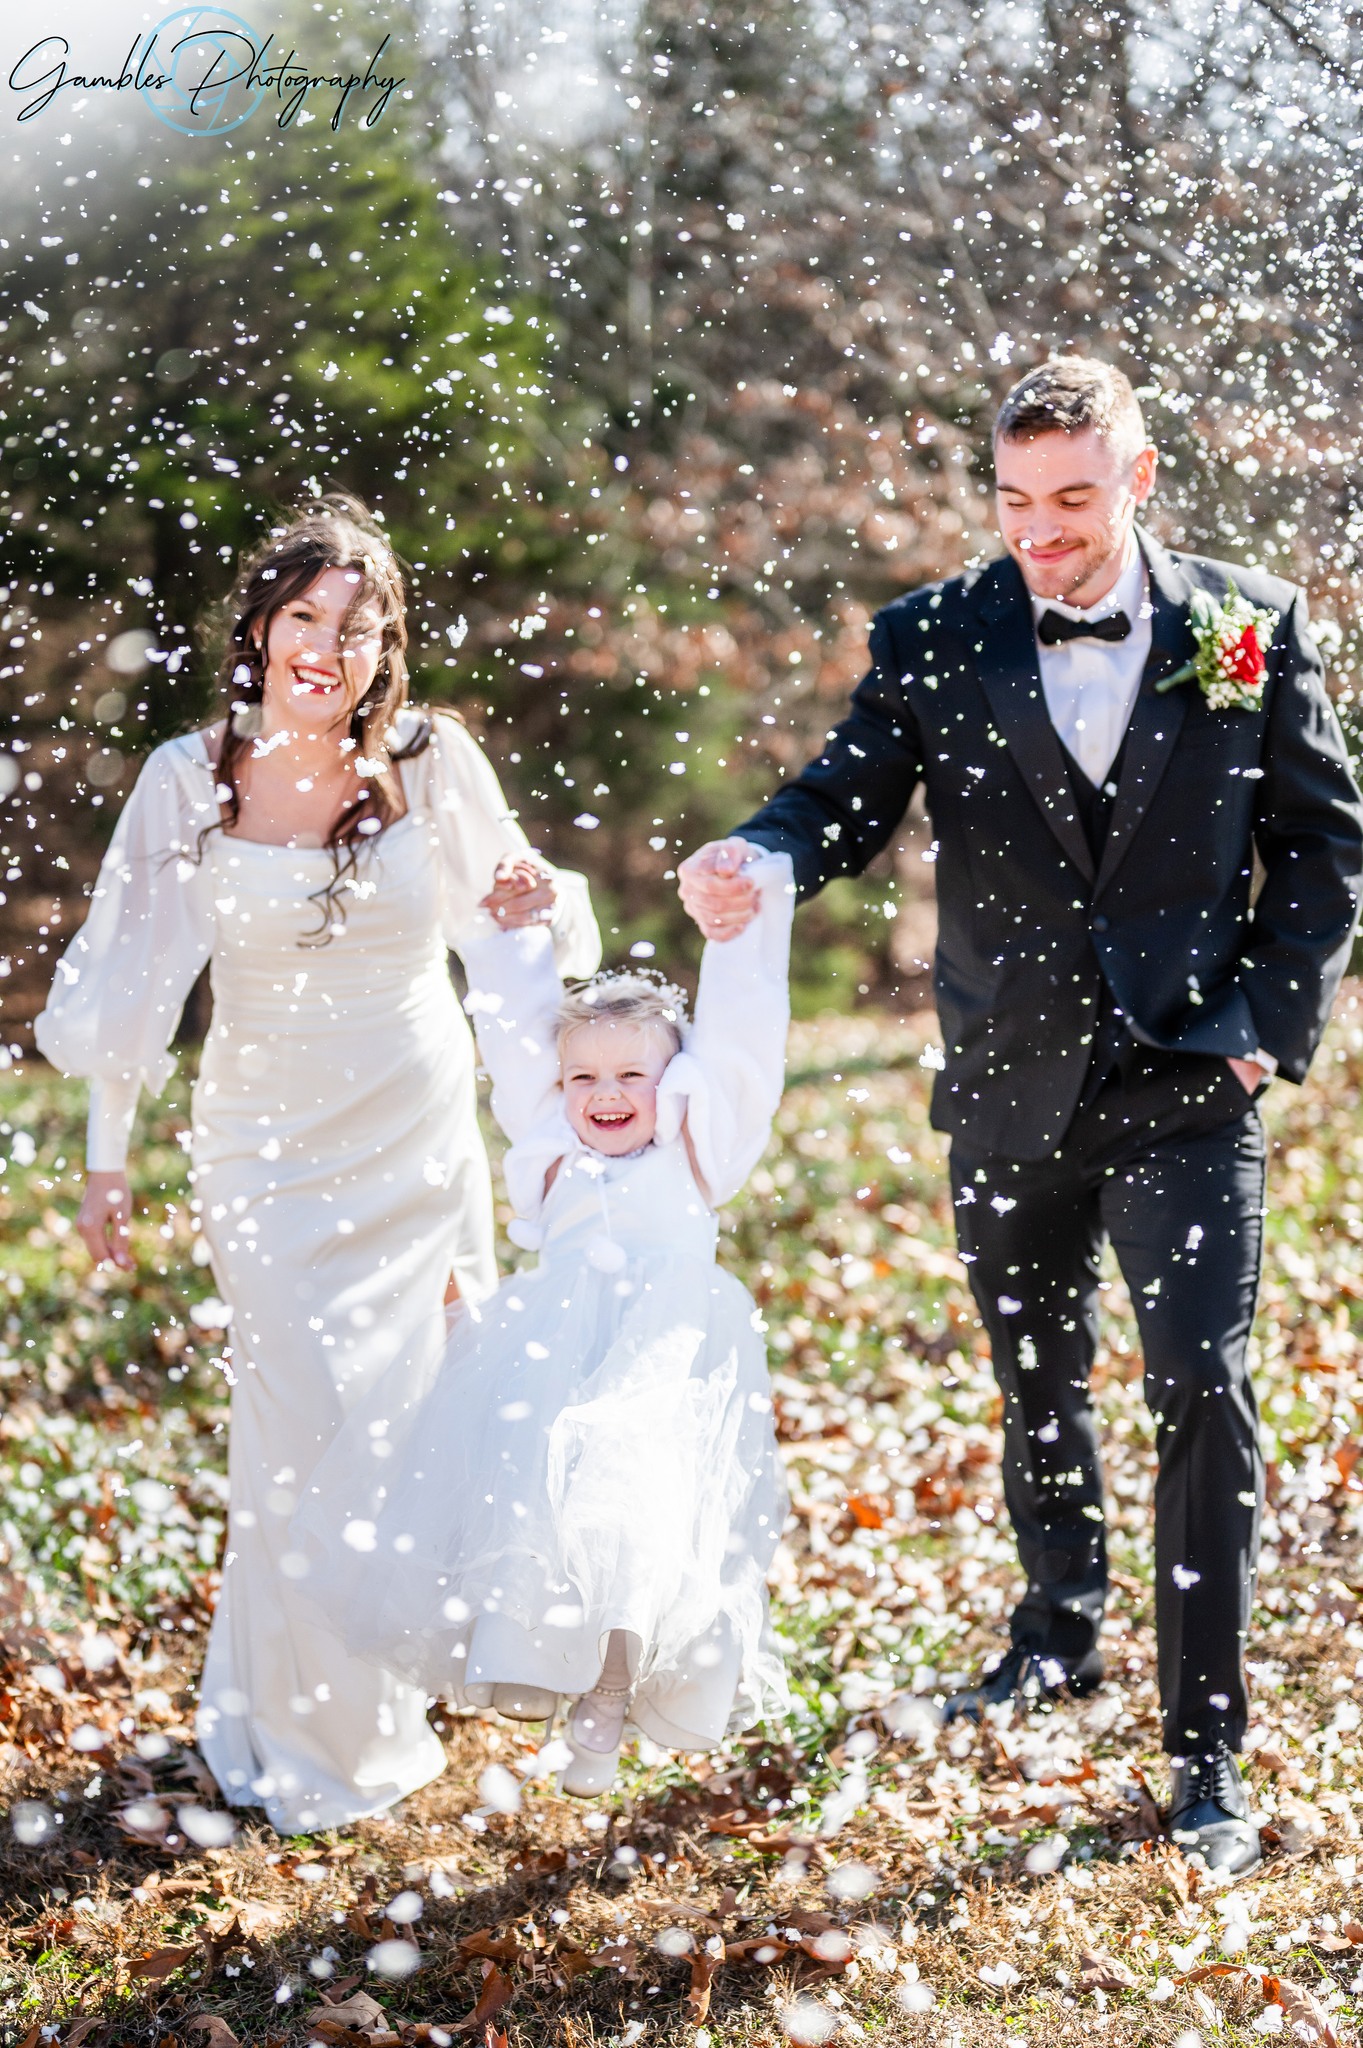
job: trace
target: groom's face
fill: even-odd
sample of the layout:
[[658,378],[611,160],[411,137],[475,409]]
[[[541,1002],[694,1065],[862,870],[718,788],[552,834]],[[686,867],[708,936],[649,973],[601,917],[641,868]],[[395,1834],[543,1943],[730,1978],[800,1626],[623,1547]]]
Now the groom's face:
[[1055,431],[1017,440],[998,439],[995,446],[997,516],[1003,540],[1034,596],[1084,605],[1098,601],[1116,581],[1137,508],[1151,495],[1158,457],[1152,446],[1132,457],[1092,427],[1073,432]]

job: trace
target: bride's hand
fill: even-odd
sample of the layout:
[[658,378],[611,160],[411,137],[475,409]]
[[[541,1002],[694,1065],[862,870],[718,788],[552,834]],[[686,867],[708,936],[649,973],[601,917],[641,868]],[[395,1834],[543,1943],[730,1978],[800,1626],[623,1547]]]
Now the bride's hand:
[[121,1171],[101,1171],[87,1174],[85,1192],[77,1220],[77,1229],[96,1266],[111,1263],[122,1270],[132,1271],[134,1263],[130,1249],[131,1192],[126,1175]]
[[495,870],[493,888],[480,902],[504,929],[517,929],[549,921],[552,917],[556,896],[554,878],[540,863],[528,855],[504,857]]

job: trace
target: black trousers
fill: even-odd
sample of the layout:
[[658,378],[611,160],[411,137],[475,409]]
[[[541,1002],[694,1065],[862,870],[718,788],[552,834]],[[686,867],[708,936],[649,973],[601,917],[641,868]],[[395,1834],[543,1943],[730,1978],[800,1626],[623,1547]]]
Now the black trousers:
[[971,1151],[967,1142],[953,1139],[951,1165],[959,1244],[991,1344],[1004,1404],[1004,1491],[1028,1585],[1012,1620],[1012,1639],[1042,1653],[1075,1660],[1096,1644],[1107,1588],[1102,1476],[1089,1382],[1096,1347],[1099,1261],[1105,1237],[1111,1240],[1134,1304],[1144,1355],[1144,1392],[1157,1424],[1156,1621],[1165,1748],[1180,1755],[1224,1739],[1239,1749],[1248,1719],[1243,1654],[1252,1603],[1263,1495],[1256,1403],[1245,1369],[1261,1262],[1265,1148],[1258,1111],[1225,1063],[1199,1055],[1167,1055],[1134,1047],[1078,1112],[1056,1155],[1028,1163]]

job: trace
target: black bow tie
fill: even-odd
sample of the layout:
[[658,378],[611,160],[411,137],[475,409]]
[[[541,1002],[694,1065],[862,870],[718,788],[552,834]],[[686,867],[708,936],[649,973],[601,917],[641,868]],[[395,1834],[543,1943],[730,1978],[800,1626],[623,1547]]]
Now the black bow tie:
[[1131,623],[1126,614],[1121,610],[1098,619],[1071,618],[1053,609],[1048,609],[1042,613],[1037,626],[1037,636],[1043,646],[1054,646],[1082,638],[1093,638],[1109,642],[1125,640],[1131,632]]

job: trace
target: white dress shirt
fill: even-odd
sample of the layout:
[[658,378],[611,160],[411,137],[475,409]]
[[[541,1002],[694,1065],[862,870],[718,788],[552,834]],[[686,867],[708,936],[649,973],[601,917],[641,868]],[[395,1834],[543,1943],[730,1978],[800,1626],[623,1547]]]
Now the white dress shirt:
[[1077,607],[1058,600],[1031,596],[1034,622],[1048,609],[1072,619],[1099,620],[1123,610],[1132,625],[1127,639],[1117,642],[1083,638],[1048,647],[1037,641],[1041,678],[1051,722],[1071,755],[1095,787],[1102,784],[1120,748],[1134,706],[1152,642],[1152,608],[1144,562],[1133,532],[1129,537],[1121,571],[1112,589],[1090,607]]

